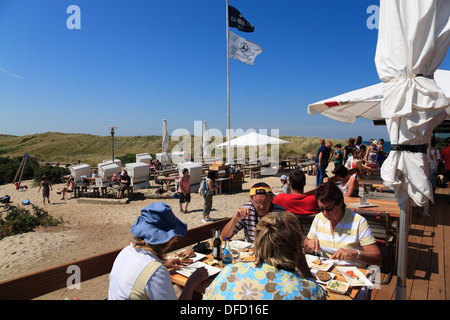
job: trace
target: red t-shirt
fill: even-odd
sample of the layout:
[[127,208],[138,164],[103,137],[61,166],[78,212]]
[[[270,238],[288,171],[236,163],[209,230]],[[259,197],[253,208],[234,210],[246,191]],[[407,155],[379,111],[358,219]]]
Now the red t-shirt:
[[450,170],[450,147],[446,147],[441,150],[441,160],[444,160],[444,169],[446,170]]
[[315,196],[313,195],[299,194],[301,195],[290,193],[291,194],[281,193],[274,198],[273,203],[281,206],[288,212],[296,214],[304,215],[317,214],[318,212],[318,206],[317,201]]

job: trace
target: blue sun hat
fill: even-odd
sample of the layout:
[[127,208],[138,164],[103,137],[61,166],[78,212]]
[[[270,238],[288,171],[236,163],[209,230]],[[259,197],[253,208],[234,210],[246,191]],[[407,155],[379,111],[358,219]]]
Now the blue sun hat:
[[175,236],[185,236],[187,229],[187,225],[179,220],[174,214],[170,206],[162,202],[157,202],[149,205],[141,210],[141,214],[137,219],[134,225],[129,229],[135,238],[143,238],[145,242],[151,245],[163,244],[166,243]]

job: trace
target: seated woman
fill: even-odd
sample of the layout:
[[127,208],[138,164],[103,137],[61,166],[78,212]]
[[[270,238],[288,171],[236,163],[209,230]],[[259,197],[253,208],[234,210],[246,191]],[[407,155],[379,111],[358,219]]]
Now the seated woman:
[[226,266],[206,290],[203,299],[208,300],[224,299],[229,300],[246,300],[250,299],[267,300],[324,300],[326,296],[325,290],[311,278],[306,278],[296,271],[296,267],[303,256],[302,249],[302,235],[299,222],[294,214],[285,212],[271,212],[262,217],[256,227],[254,247],[255,262],[240,262]]
[[74,188],[75,190],[75,185],[74,178],[72,177],[70,178],[69,178],[66,185],[62,191],[62,196],[61,200],[64,200],[65,198],[65,193],[68,192],[73,192]]
[[[114,263],[109,277],[110,281],[108,299],[113,300],[176,300],[177,297],[171,281],[170,273],[167,268],[179,269],[181,262],[179,258],[165,259],[165,251],[179,236],[185,236],[187,229],[187,225],[183,223],[174,215],[170,206],[161,202],[156,202],[145,207],[130,230],[133,236],[132,243],[120,252]],[[189,277],[179,299],[184,300],[191,300],[193,291],[197,284],[207,279],[208,273],[205,268],[199,268]]]
[[316,215],[309,232],[304,242],[304,247],[306,252],[322,252],[327,258],[340,260],[337,264],[362,266],[366,265],[376,265],[381,266],[382,262],[382,256],[375,239],[365,218],[347,208],[344,202],[343,194],[337,185],[333,183],[323,183],[316,190],[316,196],[318,203],[320,213]]
[[358,197],[359,191],[359,186],[357,178],[353,175],[349,175],[348,170],[346,167],[342,166],[337,169],[337,170],[335,174],[341,181],[341,185],[340,183],[339,187],[345,197]]

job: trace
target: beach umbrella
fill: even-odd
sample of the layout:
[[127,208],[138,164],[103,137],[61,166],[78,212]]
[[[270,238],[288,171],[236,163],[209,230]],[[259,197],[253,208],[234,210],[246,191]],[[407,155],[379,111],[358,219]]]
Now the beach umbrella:
[[[357,118],[363,118],[371,120],[385,120],[381,113],[380,105],[383,98],[383,83],[381,82],[376,84],[355,90],[333,97],[313,103],[308,106],[308,113],[311,115],[320,114],[332,119],[342,122],[349,123],[354,123]],[[434,80],[444,93],[446,97],[450,99],[450,71],[446,70],[436,70],[434,76]],[[447,109],[448,116],[447,117],[450,121],[450,106]]]
[[409,223],[408,200],[413,200],[418,206],[424,206],[429,200],[433,201],[432,187],[427,177],[428,165],[425,145],[430,141],[432,132],[448,115],[446,109],[450,103],[442,90],[433,79],[436,71],[444,58],[450,44],[450,1],[431,0],[427,1],[393,0],[380,0],[380,20],[375,62],[380,79],[383,83],[383,98],[380,105],[381,116],[385,119],[391,143],[391,152],[381,168],[381,174],[384,184],[393,188],[401,208],[399,236],[399,250],[396,295],[397,299],[404,299],[406,295],[406,279]]
[[208,148],[207,148],[209,144],[210,140],[210,139],[207,126],[207,122],[205,121],[204,120],[203,127],[203,145],[202,143],[203,149],[203,157],[205,158],[209,158],[210,156]]
[[[288,144],[291,142],[274,137],[261,134],[254,132],[249,133],[245,134],[229,141],[231,147],[254,147],[265,146],[271,144]],[[216,148],[221,149],[228,147],[228,141],[223,143],[216,146]]]
[[164,166],[168,163],[169,155],[168,151],[169,147],[169,133],[166,119],[163,120],[162,133],[162,147],[163,159],[160,159],[163,161],[161,161]]

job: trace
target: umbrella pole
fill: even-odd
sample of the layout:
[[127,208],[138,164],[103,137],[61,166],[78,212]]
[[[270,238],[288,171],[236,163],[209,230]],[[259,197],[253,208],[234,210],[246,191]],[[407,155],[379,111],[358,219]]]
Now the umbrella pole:
[[401,207],[400,221],[399,226],[399,243],[397,265],[397,282],[395,294],[396,300],[406,300],[406,280],[407,272],[408,250],[409,223],[410,215],[409,209],[410,207],[410,199],[408,196],[408,200],[403,203]]

